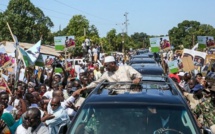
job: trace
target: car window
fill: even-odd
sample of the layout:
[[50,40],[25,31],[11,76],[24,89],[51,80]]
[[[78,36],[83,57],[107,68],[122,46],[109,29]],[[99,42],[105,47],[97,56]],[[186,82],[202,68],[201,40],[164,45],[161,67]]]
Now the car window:
[[142,80],[149,81],[163,81],[164,83],[165,79],[165,78],[161,76],[157,75],[156,76],[150,75],[144,75],[142,78]]
[[74,134],[83,134],[87,133],[94,134],[122,134],[141,133],[152,134],[163,130],[170,133],[175,132],[187,134],[194,134],[196,133],[189,115],[183,106],[166,106],[138,104],[101,104],[96,104],[85,105],[78,116],[70,130],[69,133]]

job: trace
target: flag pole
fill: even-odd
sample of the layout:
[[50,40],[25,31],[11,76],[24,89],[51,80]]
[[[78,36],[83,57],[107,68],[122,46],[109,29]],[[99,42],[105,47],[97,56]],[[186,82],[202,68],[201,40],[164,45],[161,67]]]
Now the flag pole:
[[16,42],[16,41],[13,34],[8,22],[7,21],[7,25],[9,30],[14,42]]
[[[14,42],[16,43],[16,48],[15,59],[16,63],[15,68],[15,77],[14,88],[18,87],[17,86],[17,79],[16,77],[17,73],[16,75],[17,71],[17,66],[18,62],[17,57],[18,59],[17,55],[18,51],[17,50],[18,46],[17,45],[17,41],[14,36],[10,27],[9,23],[7,21],[7,25],[9,30]],[[19,74],[18,75],[19,77]]]

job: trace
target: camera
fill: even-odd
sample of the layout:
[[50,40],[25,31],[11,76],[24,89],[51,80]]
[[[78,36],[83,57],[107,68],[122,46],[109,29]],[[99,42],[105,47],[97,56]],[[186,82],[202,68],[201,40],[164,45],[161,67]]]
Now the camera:
[[61,60],[60,60],[56,58],[54,58],[54,60],[52,64],[52,66],[59,67],[63,66],[61,64]]

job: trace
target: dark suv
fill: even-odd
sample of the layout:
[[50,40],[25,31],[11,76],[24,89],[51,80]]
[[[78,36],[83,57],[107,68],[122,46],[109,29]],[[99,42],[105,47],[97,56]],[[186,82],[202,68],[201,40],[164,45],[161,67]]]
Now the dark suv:
[[116,83],[104,82],[98,85],[87,98],[74,118],[67,132],[69,134],[166,134],[166,132],[169,134],[199,134],[200,131],[186,102],[182,96],[180,92],[170,79],[166,77],[165,81],[158,82],[148,81],[143,81],[139,84],[135,85],[130,82],[120,82]]

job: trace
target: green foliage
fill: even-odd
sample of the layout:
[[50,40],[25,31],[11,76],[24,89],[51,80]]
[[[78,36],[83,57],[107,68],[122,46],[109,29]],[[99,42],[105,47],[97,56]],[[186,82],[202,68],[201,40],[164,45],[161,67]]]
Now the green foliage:
[[33,5],[30,1],[31,0],[11,0],[6,11],[4,13],[0,14],[0,24],[1,28],[0,35],[0,40],[12,40],[12,38],[9,32],[6,22],[8,22],[13,32],[18,38],[20,42],[26,42],[33,43],[37,42],[40,38],[42,35],[44,42],[51,42],[51,41],[47,39],[50,39],[50,28],[53,27],[53,23],[49,17],[45,16],[43,12],[38,8]]
[[215,36],[215,30],[212,26],[203,24],[199,24],[201,23],[196,21],[190,21],[186,20],[178,24],[178,27],[173,27],[170,31],[169,29],[169,33],[171,44],[173,44],[176,49],[179,48],[180,45],[182,45],[186,48],[192,48],[195,43],[196,45],[197,41],[197,36]]
[[138,32],[134,33],[135,34],[131,35],[131,40],[132,40],[134,44],[133,48],[135,49],[140,48],[148,48],[149,46],[149,35],[147,35],[147,34],[142,32],[140,33],[136,33]]
[[83,56],[83,51],[81,46],[77,46],[74,48],[72,48],[67,51],[71,54],[71,57],[69,58],[75,57],[79,57]]
[[89,30],[89,22],[86,18],[85,16],[80,15],[76,15],[74,16],[73,16],[69,23],[67,27],[68,31],[67,31],[66,35],[72,35],[76,37],[84,36],[84,29],[86,29],[86,33],[88,34],[89,33],[88,28]]

